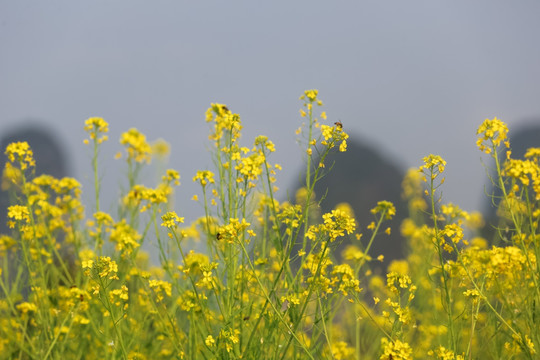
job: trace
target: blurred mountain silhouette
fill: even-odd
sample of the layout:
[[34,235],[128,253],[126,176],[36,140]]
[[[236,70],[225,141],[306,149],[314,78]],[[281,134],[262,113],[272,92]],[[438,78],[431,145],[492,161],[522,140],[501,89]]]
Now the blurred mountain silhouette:
[[[396,208],[396,216],[391,220],[384,223],[369,252],[373,259],[380,255],[384,255],[384,262],[379,264],[373,263],[373,267],[382,269],[386,268],[390,261],[404,257],[404,239],[400,234],[400,224],[407,215],[407,206],[401,197],[401,183],[405,172],[391,160],[387,159],[376,149],[357,139],[349,138],[347,142],[348,146],[346,152],[333,151],[328,156],[325,162],[325,169],[330,172],[316,183],[315,194],[317,201],[324,197],[320,205],[320,210],[322,214],[332,211],[340,203],[348,203],[353,209],[357,222],[357,232],[363,233],[361,240],[363,249],[367,244],[372,232],[366,228],[375,219],[370,210],[376,206],[378,201],[385,200],[392,202]],[[345,240],[333,251],[336,258],[341,259],[341,253],[346,246],[350,244],[349,240]],[[293,195],[304,185],[297,182]],[[389,225],[392,231],[390,236],[383,232]],[[318,165],[319,159],[314,156],[313,163]],[[351,242],[359,245],[355,239]]]

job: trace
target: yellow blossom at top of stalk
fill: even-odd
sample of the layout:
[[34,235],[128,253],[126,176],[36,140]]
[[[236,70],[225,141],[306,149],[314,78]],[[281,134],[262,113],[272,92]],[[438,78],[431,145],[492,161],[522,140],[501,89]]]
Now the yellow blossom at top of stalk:
[[240,116],[231,112],[226,105],[217,103],[212,103],[210,108],[206,111],[206,122],[214,121],[214,132],[209,137],[210,140],[216,141],[216,146],[225,134],[230,134],[231,140],[233,143],[240,137],[242,128]]
[[255,146],[260,145],[263,147],[267,148],[270,152],[274,152],[275,150],[275,146],[273,142],[269,140],[267,136],[261,135],[257,137],[256,138],[254,144]]
[[351,218],[345,211],[341,210],[332,210],[331,212],[323,215],[324,225],[325,230],[327,231],[330,237],[330,241],[334,241],[338,237],[344,235],[344,231],[350,234],[354,232],[356,228],[356,224],[354,218]]
[[111,226],[113,224],[113,220],[111,216],[107,213],[100,211],[93,214],[94,218],[99,225]]
[[36,165],[33,156],[33,152],[30,147],[28,143],[23,141],[24,142],[14,142],[9,144],[6,148],[5,153],[12,164],[16,161],[20,164],[21,170],[25,170],[28,166],[32,167]]
[[[505,123],[495,117],[493,120],[487,119],[480,125],[477,131],[477,135],[479,135],[477,141],[477,145],[479,149],[487,154],[489,154],[504,141],[505,146],[509,148],[509,143],[507,140],[508,127]],[[490,140],[491,144],[487,145],[483,142]]]
[[220,227],[217,234],[217,240],[224,240],[230,243],[233,243],[239,239],[245,229],[247,229],[250,225],[244,218],[240,221],[236,218],[230,218],[229,223]]
[[137,162],[141,163],[145,161],[149,163],[151,159],[152,150],[151,147],[146,140],[146,136],[138,131],[137,129],[132,128],[121,135],[120,144],[125,145],[128,153],[128,160],[134,160]]
[[192,178],[195,183],[198,179],[200,183],[204,188],[208,183],[214,183],[214,174],[210,171],[206,170],[204,171],[197,171],[196,175]]
[[[108,124],[103,118],[97,117],[91,117],[85,121],[84,129],[89,135],[91,140],[95,141],[99,144],[109,139],[107,135],[103,135],[99,138],[99,134],[105,134],[109,131]],[[90,142],[86,138],[83,143],[87,144]]]
[[88,276],[95,274],[101,278],[107,277],[111,280],[119,279],[117,275],[118,270],[118,266],[116,262],[107,256],[100,256],[97,261],[89,260],[82,260],[82,268],[86,269],[85,274]]
[[163,221],[161,225],[162,226],[170,228],[176,228],[178,223],[182,223],[184,222],[184,218],[179,216],[173,211],[169,212],[168,212],[161,216],[162,221]]
[[459,219],[463,219],[468,220],[470,217],[469,213],[461,209],[459,206],[452,203],[447,203],[449,204],[445,204],[441,205],[441,213],[447,216],[450,220]]
[[166,176],[165,174],[162,178],[162,181],[167,184],[173,183],[174,185],[179,186],[180,184],[180,175],[177,170],[171,169],[167,169],[166,172]]
[[396,213],[396,209],[394,205],[391,202],[387,201],[379,201],[376,207],[370,210],[372,214],[384,213],[385,220],[386,219],[391,219]]
[[306,100],[311,103],[313,102],[317,102],[317,103],[320,107],[322,104],[323,103],[319,100],[317,100],[318,92],[318,90],[314,89],[310,89],[312,90],[308,90],[304,91],[304,94],[299,98],[302,100]]
[[[419,167],[419,172],[423,173],[427,175],[426,172],[430,174],[431,179],[435,179],[438,175],[444,172],[446,164],[446,162],[441,156],[437,155],[430,154],[429,156],[423,158],[424,165]],[[427,181],[426,176],[422,180]]]

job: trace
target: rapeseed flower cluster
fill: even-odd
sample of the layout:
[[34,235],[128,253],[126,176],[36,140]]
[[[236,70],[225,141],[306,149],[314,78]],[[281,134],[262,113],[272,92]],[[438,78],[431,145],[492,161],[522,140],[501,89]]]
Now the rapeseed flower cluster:
[[5,151],[5,153],[12,165],[16,163],[19,164],[21,170],[25,170],[29,167],[35,167],[35,161],[33,158],[33,152],[27,142],[15,142],[8,145]]
[[[103,142],[108,140],[108,136],[104,134],[109,132],[109,125],[103,118],[97,117],[91,117],[85,121],[84,129],[89,135],[90,139],[94,141],[99,144]],[[86,139],[85,142],[87,144],[90,142]]]
[[133,160],[138,163],[146,162],[150,162],[152,150],[150,145],[147,141],[145,135],[140,133],[137,129],[133,128],[128,131],[122,134],[120,140],[120,144],[125,146],[128,157],[128,161]]
[[493,119],[486,119],[479,127],[477,131],[477,135],[481,135],[478,138],[476,143],[480,150],[486,154],[490,154],[503,142],[506,148],[511,147],[507,139],[508,128],[506,124],[499,119],[495,118]]
[[[443,203],[439,194],[447,161],[436,155],[425,156],[421,167],[408,171],[403,181],[403,198],[408,202],[409,216],[398,226],[409,250],[404,259],[390,262],[385,274],[375,272],[373,265],[384,257],[371,251],[372,244],[391,229],[384,224],[396,215],[395,205],[380,200],[371,211],[374,221],[360,234],[352,207],[345,203],[322,215],[313,186],[323,176],[331,176],[324,162],[330,151],[345,151],[347,136],[342,121],[329,122],[325,110],[315,115],[315,108],[323,106],[317,90],[308,90],[301,96],[300,129],[302,152],[307,153],[304,185],[291,202],[277,200],[276,173],[282,166],[268,162],[276,147],[266,136],[257,136],[250,147],[241,145],[241,118],[222,104],[211,104],[205,119],[212,124],[210,137],[215,168],[198,170],[192,179],[200,185],[201,193],[193,197],[205,211],[198,219],[184,226],[184,214],[173,210],[173,188],[180,185],[180,173],[162,166],[155,185],[141,185],[140,177],[155,154],[162,165],[171,148],[163,141],[151,143],[135,128],[122,134],[119,145],[126,150],[127,184],[116,209],[107,213],[100,208],[99,150],[110,128],[102,118],[89,118],[83,126],[93,144],[94,200],[93,211],[87,214],[81,201],[82,189],[77,179],[34,175],[28,170],[35,166],[31,147],[25,142],[10,144],[6,150],[8,161],[3,172],[2,189],[10,192],[14,201],[6,210],[10,233],[0,235],[0,359],[20,358],[209,359],[269,358],[294,359],[535,359],[540,342],[537,324],[540,300],[539,170],[540,148],[530,148],[523,159],[512,158],[507,126],[499,119],[487,120],[478,127],[478,148],[494,158],[496,174],[492,179],[503,195],[493,199],[501,214],[493,232],[483,232],[485,222],[478,213],[465,211],[454,203]],[[147,247],[157,250],[158,264],[150,263]],[[321,161],[316,165],[310,156],[315,152]],[[506,157],[498,157],[504,146]]]

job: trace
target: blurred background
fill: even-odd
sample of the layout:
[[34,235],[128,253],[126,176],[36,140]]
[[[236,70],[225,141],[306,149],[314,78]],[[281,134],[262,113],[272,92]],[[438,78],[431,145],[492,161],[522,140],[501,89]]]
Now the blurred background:
[[[533,0],[514,2],[504,0],[406,1],[190,1],[14,1],[0,0],[0,137],[5,140],[26,129],[39,129],[56,141],[64,174],[77,177],[83,184],[87,204],[92,204],[91,148],[84,145],[83,121],[97,115],[110,123],[110,141],[103,145],[100,162],[104,194],[101,208],[112,211],[125,172],[124,163],[113,159],[121,133],[135,126],[151,141],[162,138],[171,144],[170,167],[180,171],[182,184],[177,191],[176,211],[190,221],[201,215],[203,210],[189,199],[200,190],[190,181],[197,170],[212,168],[204,113],[212,102],[224,103],[242,118],[244,127],[242,145],[251,146],[254,136],[265,134],[275,143],[277,150],[271,159],[284,167],[278,178],[281,200],[293,194],[303,170],[303,157],[294,132],[301,125],[299,96],[307,89],[317,88],[330,124],[340,120],[360,154],[348,156],[357,173],[393,178],[393,185],[383,187],[399,187],[400,176],[408,167],[419,167],[422,157],[438,153],[448,162],[446,182],[442,189],[444,201],[457,203],[465,210],[485,210],[489,201],[483,190],[488,182],[480,153],[475,146],[477,126],[486,118],[498,117],[510,125],[511,133],[540,124],[540,2]],[[389,171],[375,171],[361,155],[373,154],[372,159],[389,166]]]

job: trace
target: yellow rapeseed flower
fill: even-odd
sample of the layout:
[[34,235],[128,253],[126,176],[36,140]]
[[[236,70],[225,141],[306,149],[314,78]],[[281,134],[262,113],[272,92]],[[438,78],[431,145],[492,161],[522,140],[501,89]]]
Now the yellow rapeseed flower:
[[[509,149],[509,143],[507,140],[508,127],[505,123],[495,117],[493,120],[487,119],[481,124],[477,130],[477,135],[479,135],[477,141],[477,145],[482,152],[489,154],[496,148],[504,141],[505,146]],[[490,141],[488,145],[485,144],[486,141]]]
[[125,145],[128,156],[128,160],[133,160],[139,163],[145,162],[149,163],[151,160],[152,149],[146,140],[146,136],[141,133],[135,128],[131,128],[131,129],[121,135],[120,144]]
[[33,157],[33,152],[27,142],[13,142],[8,145],[5,151],[9,161],[12,163],[18,162],[21,170],[25,170],[26,168],[35,166],[35,161]]
[[176,228],[178,223],[182,223],[184,222],[184,218],[183,217],[179,217],[174,211],[170,211],[161,216],[162,222],[161,226],[169,228]]
[[205,340],[205,344],[209,347],[211,347],[215,345],[215,341],[212,335],[208,335],[206,339]]
[[[105,134],[109,131],[108,124],[103,118],[97,117],[91,117],[85,121],[84,129],[89,135],[91,140],[95,141],[99,144],[108,139],[107,135],[103,135],[99,137],[100,134]],[[87,138],[84,142],[88,144],[89,142]]]
[[[419,172],[428,173],[433,179],[440,174],[444,172],[446,164],[446,161],[441,157],[437,155],[430,154],[429,156],[423,158],[424,165],[419,167]],[[425,177],[423,181],[426,181]]]
[[29,220],[29,211],[27,207],[26,206],[18,205],[8,206],[8,218],[13,220],[9,221],[9,226],[14,229],[15,223],[16,222],[21,221],[28,222]]
[[114,225],[110,232],[110,241],[115,242],[116,244],[116,250],[131,254],[134,250],[140,246],[139,241],[142,237],[136,230],[127,223],[125,219],[123,219]]
[[165,159],[170,153],[170,144],[166,141],[162,139],[158,139],[151,144],[151,152],[158,157]]
[[160,302],[164,299],[164,295],[171,297],[172,293],[172,286],[169,282],[161,280],[149,280],[149,285],[156,295],[157,301]]
[[197,171],[196,175],[193,178],[194,183],[198,180],[201,185],[201,186],[205,187],[208,183],[214,183],[214,174],[210,171],[204,170],[206,171]]
[[379,359],[382,360],[408,360],[412,359],[412,350],[408,343],[403,342],[397,339],[392,341],[385,337],[382,337],[381,341],[383,349],[383,353]]
[[370,210],[371,214],[376,214],[380,213],[384,214],[385,219],[392,219],[392,218],[396,213],[396,209],[394,205],[391,202],[387,201],[379,201],[376,207]]

